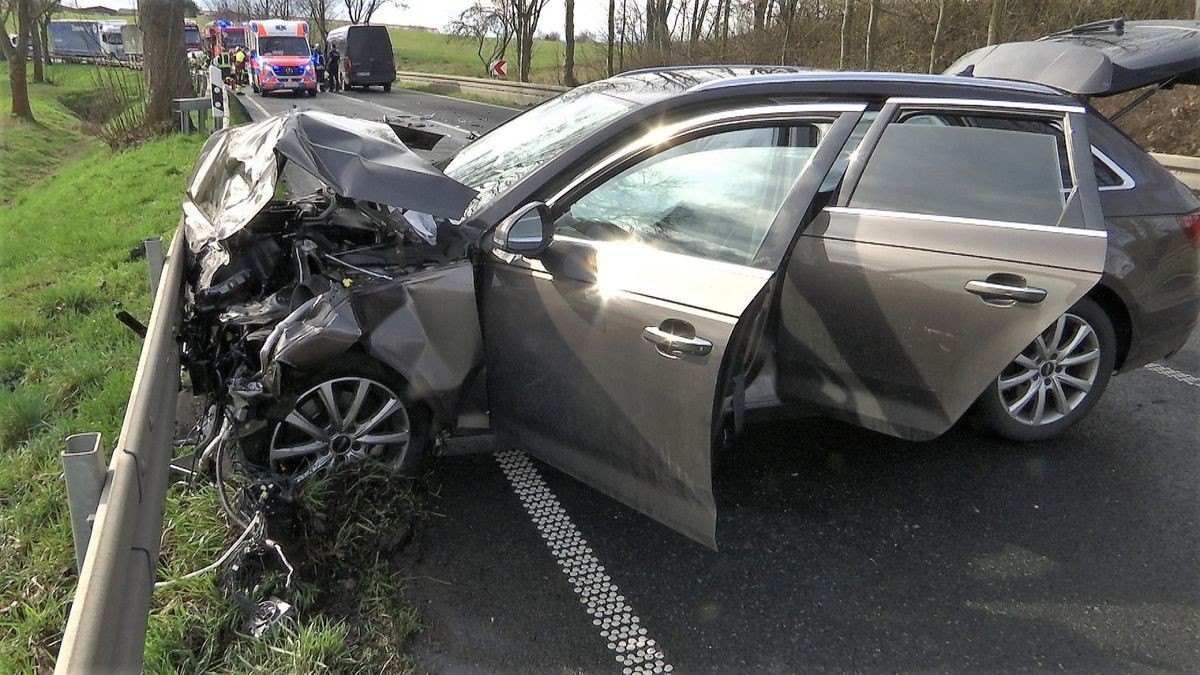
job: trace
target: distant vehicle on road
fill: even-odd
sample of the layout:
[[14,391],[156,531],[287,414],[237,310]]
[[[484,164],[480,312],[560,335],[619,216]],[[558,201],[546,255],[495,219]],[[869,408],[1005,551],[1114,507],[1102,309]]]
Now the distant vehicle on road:
[[101,44],[101,24],[93,20],[50,20],[49,25],[50,56],[52,60],[71,62],[103,57],[104,53]]
[[118,22],[100,22],[100,45],[103,56],[122,61],[126,60],[126,54],[124,48],[122,31],[127,22],[122,21]]
[[185,50],[189,59],[203,52],[198,25],[193,19],[184,19],[183,30],[184,34]]
[[229,77],[232,71],[232,64],[231,55],[238,46],[247,47],[247,27],[239,24],[234,24],[224,18],[206,24],[201,37],[201,46],[204,53],[212,62],[221,68],[223,78]]
[[329,32],[326,42],[326,52],[335,45],[341,55],[340,67],[341,73],[341,81],[347,90],[356,86],[367,87],[381,85],[385,92],[390,91],[396,75],[393,49],[387,29],[382,26],[353,25],[342,27]]
[[123,48],[127,59],[133,61],[142,61],[144,54],[144,38],[143,33],[139,24],[125,24],[120,30],[123,43]]
[[249,73],[252,90],[264,96],[269,92],[284,91],[304,92],[311,96],[317,95],[318,85],[313,57],[308,41],[308,22],[269,19],[249,22],[248,27],[248,47],[250,51],[250,64]]

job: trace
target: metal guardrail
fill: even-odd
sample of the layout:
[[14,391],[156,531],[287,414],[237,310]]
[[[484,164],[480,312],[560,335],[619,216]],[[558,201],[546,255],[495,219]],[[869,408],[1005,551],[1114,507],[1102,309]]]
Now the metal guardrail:
[[1191,189],[1200,191],[1200,157],[1194,157],[1156,153],[1150,153],[1154,158]]
[[56,665],[55,673],[140,672],[150,604],[158,561],[179,386],[179,351],[176,337],[180,321],[180,291],[185,263],[182,223],[176,232],[159,281],[148,328],[119,438],[107,471]]
[[539,103],[569,90],[569,87],[537,83],[523,83],[492,79],[405,71],[399,71],[396,76],[398,81],[437,85],[456,91],[512,101],[519,104]]

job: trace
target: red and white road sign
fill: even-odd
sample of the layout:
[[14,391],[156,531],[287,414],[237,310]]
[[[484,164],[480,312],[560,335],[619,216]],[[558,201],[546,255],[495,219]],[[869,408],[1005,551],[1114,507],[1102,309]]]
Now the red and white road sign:
[[494,77],[507,77],[507,70],[506,68],[507,64],[506,60],[501,59],[491,62],[489,68],[490,74]]

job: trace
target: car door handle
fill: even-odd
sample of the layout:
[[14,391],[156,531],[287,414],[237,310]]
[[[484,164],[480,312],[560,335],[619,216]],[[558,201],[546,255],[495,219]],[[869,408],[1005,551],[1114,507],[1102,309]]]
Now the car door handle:
[[[646,326],[642,333],[642,338],[655,345],[659,353],[669,358],[678,358],[685,355],[698,356],[705,356],[711,352],[713,345],[711,341],[698,337],[677,334],[664,329],[669,323],[665,322],[659,326]],[[689,326],[686,322],[677,322]]]
[[[963,288],[968,292],[982,297],[985,301],[994,300],[1008,301],[1035,304],[1042,302],[1047,296],[1047,291],[1043,289],[1021,285],[1013,285],[1006,283],[998,283],[990,279],[988,280],[969,280]],[[1021,284],[1025,281],[1021,279]]]

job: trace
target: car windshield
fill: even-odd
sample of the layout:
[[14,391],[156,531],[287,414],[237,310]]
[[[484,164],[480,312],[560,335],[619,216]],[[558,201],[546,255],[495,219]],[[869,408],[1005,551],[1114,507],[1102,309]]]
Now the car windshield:
[[192,27],[186,27],[184,30],[185,40],[185,44],[189,46],[200,44],[199,32],[198,28]]
[[244,32],[240,31],[228,31],[230,32],[225,32],[222,38],[222,43],[227,47],[246,46],[246,41]]
[[306,38],[299,36],[277,36],[275,37],[264,37],[259,40],[259,53],[263,55],[284,55],[307,56],[311,54]]
[[512,119],[464,148],[446,167],[445,174],[480,192],[465,214],[471,215],[539,167],[559,156],[573,143],[638,105],[603,93],[582,91],[565,94]]

